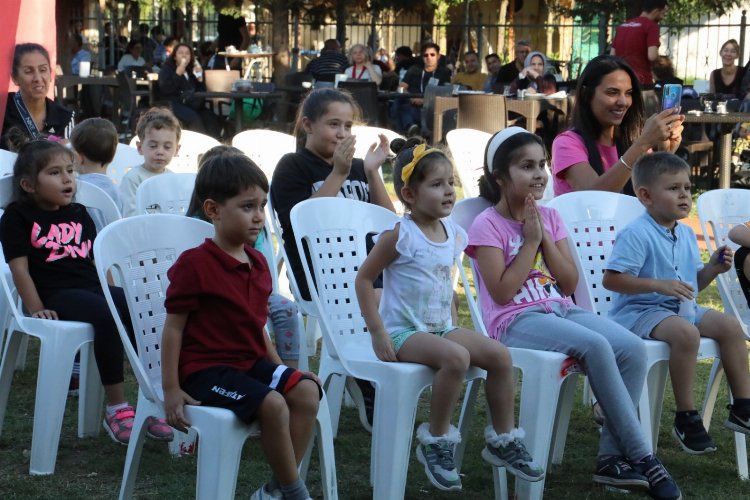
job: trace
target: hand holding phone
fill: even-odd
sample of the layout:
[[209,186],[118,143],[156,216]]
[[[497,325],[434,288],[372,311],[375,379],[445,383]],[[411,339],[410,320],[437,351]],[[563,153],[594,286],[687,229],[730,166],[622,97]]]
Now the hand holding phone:
[[682,89],[682,85],[678,84],[665,84],[663,88],[662,109],[663,110],[674,108],[678,108],[677,109],[674,114],[679,114],[679,108],[681,103]]

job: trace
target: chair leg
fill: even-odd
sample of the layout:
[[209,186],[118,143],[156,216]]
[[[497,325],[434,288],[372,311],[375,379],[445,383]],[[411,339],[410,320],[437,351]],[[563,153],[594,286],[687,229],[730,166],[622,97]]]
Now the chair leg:
[[724,373],[723,366],[719,358],[715,358],[711,369],[703,404],[703,424],[707,431],[710,429],[711,422],[718,393]]
[[149,415],[147,409],[150,405],[141,394],[139,389],[138,404],[130,439],[127,450],[123,473],[123,477],[120,490],[119,500],[130,500],[133,496],[135,486],[140,464],[146,429],[145,422]]
[[[306,334],[304,320],[302,314],[298,312],[298,332],[300,333],[299,344],[299,369],[304,372],[309,370],[309,356],[316,353],[311,351],[308,346],[308,342],[306,340]],[[305,338],[301,338],[304,333]]]
[[55,466],[70,377],[72,372],[75,355],[81,345],[74,345],[61,339],[61,335],[48,335],[40,344],[39,362],[35,401],[30,468],[30,475],[46,475],[54,473]]
[[[314,440],[318,447],[321,477],[321,486],[323,491],[324,499],[329,500],[338,500],[335,457],[333,443],[333,432],[331,427],[330,412],[325,394],[320,402],[316,423],[316,435]],[[313,446],[312,440],[300,465],[300,477],[304,479],[306,478]]]
[[21,337],[25,335],[12,329],[8,331],[8,336],[3,355],[0,359],[0,437],[2,434],[3,424],[12,380],[15,368],[15,362],[21,341]]
[[[468,436],[471,428],[475,408],[480,386],[480,380],[472,380],[468,382],[461,409],[458,428],[462,436]],[[463,439],[454,446],[454,460],[457,470],[460,472],[463,459],[465,452],[467,439]]]
[[646,438],[650,438],[652,446],[653,452],[656,453],[658,446],[659,430],[668,370],[668,360],[660,360],[653,364],[647,375],[644,388],[640,396],[638,411],[641,427],[643,434]]
[[492,467],[493,471],[493,479],[495,494],[495,500],[508,500],[508,495],[507,474],[505,468],[497,467]]
[[567,377],[562,383],[557,409],[555,415],[555,423],[553,427],[553,431],[551,457],[551,464],[561,464],[563,459],[565,445],[577,385],[577,377]]
[[21,371],[25,370],[27,356],[29,337],[28,335],[24,335],[21,340],[21,343],[16,357],[15,370],[17,371]]
[[101,422],[102,416],[102,410],[104,403],[104,392],[96,362],[94,355],[93,343],[87,343],[81,348],[80,353],[81,364],[79,402],[78,415],[78,438],[91,437],[97,437],[102,428]]

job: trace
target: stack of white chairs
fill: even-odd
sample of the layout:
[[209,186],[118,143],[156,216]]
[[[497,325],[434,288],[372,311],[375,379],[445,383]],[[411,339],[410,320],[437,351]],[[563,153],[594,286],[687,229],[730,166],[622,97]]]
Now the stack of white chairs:
[[[200,159],[204,153],[213,147],[221,145],[219,141],[208,135],[183,129],[181,133],[179,144],[180,146],[179,150],[168,166],[169,170],[176,173],[196,173]],[[134,148],[139,140],[137,136],[131,139],[130,145]]]
[[[312,270],[306,259],[302,260],[308,283],[316,285],[310,287],[312,299],[322,325],[324,344],[319,373],[325,388],[329,387],[333,379],[349,376],[373,382],[376,386],[372,439],[371,476],[374,499],[398,499],[404,496],[411,444],[419,394],[432,383],[433,371],[426,366],[412,363],[386,363],[379,360],[373,351],[370,336],[363,319],[353,285],[357,271],[366,256],[366,234],[381,232],[398,219],[395,214],[379,206],[343,198],[317,198],[303,201],[291,210],[291,220],[299,253],[304,256],[303,241],[309,250],[312,261]],[[484,377],[484,371],[472,368],[467,375],[468,380]],[[337,412],[342,398],[329,394],[331,398],[331,410]]]
[[[750,191],[742,189],[715,189],[703,193],[698,198],[697,207],[702,231],[709,253],[713,253],[720,246],[727,245],[735,251],[739,246],[728,239],[728,234],[732,227],[745,224],[750,218]],[[750,339],[750,310],[734,268],[720,275],[715,280],[726,313],[734,315],[742,325],[746,338]],[[703,405],[705,426],[708,430],[723,371],[721,362],[717,359],[713,364]],[[735,445],[739,477],[745,480],[749,479],[748,470],[746,437],[740,433],[734,433]]]
[[6,150],[0,149],[0,176],[13,175],[13,169],[17,155],[16,153]]
[[454,165],[461,183],[464,193],[464,198],[474,198],[479,196],[478,180],[483,174],[484,159],[486,146],[492,134],[474,129],[459,128],[448,132],[446,138],[449,149],[454,161]]
[[137,187],[136,194],[136,215],[142,215],[148,213],[157,213],[183,215],[187,212],[195,185],[196,173],[166,173],[148,178]]
[[[168,284],[167,271],[183,251],[197,246],[213,234],[213,226],[202,221],[186,217],[166,214],[155,214],[124,219],[105,228],[95,241],[94,249],[98,274],[102,285],[106,284],[108,271],[123,284],[135,333],[137,351],[132,345],[108,288],[104,286],[105,296],[116,322],[125,351],[139,384],[137,410],[128,448],[119,499],[132,499],[146,430],[146,420],[150,415],[165,417],[160,362],[161,337],[166,316],[164,301]],[[258,425],[245,426],[230,410],[209,407],[187,405],[185,409],[186,416],[201,439],[198,445],[196,496],[199,500],[226,500],[234,498],[239,462],[244,442],[249,436],[258,434]],[[337,499],[336,475],[329,412],[325,395],[320,403],[316,429],[324,498],[332,500]],[[307,469],[309,451],[301,467],[303,474]]]
[[294,136],[280,132],[262,129],[253,129],[241,132],[234,136],[232,140],[232,146],[238,148],[255,162],[267,176],[269,182],[278,163],[282,156],[296,151],[296,140]]
[[[565,441],[576,388],[576,377],[569,376],[580,373],[580,367],[575,359],[558,352],[513,348],[509,348],[516,373],[522,372],[522,383],[520,403],[519,424],[526,432],[525,443],[531,455],[547,471],[551,463],[558,464],[562,462]],[[475,218],[492,204],[482,198],[469,198],[458,201],[450,217],[468,232]],[[487,335],[478,300],[479,294],[473,292],[461,258],[456,263],[467,300],[474,329]],[[517,479],[515,492],[518,498],[542,499],[545,480],[532,483]],[[470,417],[474,409],[471,405],[476,394],[466,394],[462,411],[462,422]],[[478,291],[474,261],[470,259],[474,282]],[[457,456],[462,455],[466,443],[459,443]],[[504,477],[496,477],[496,493],[498,489],[498,480],[504,481]],[[478,384],[472,384],[471,391],[476,391]]]

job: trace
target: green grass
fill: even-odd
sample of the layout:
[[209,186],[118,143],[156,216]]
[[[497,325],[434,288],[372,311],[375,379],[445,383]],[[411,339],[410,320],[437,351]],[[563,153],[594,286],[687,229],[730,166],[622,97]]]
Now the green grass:
[[[4,499],[38,499],[115,498],[119,489],[126,448],[113,443],[103,432],[97,438],[81,439],[76,438],[77,399],[69,397],[58,454],[56,472],[53,476],[33,477],[28,475],[38,345],[32,342],[27,370],[15,373],[0,445],[0,496]],[[714,454],[703,457],[694,457],[681,452],[669,434],[674,406],[671,391],[667,390],[661,428],[659,455],[689,498],[712,499],[747,498],[750,486],[737,478],[732,434],[720,425],[726,415],[726,394],[722,391],[717,404],[711,433],[720,449]],[[581,405],[580,386],[573,412],[562,464],[549,467],[544,496],[550,499],[622,499],[621,494],[604,492],[591,484],[591,474],[597,449],[598,435],[589,407]],[[174,458],[168,455],[166,444],[146,440],[136,492],[136,498],[194,498],[196,461],[194,457]],[[369,484],[369,454],[370,436],[360,426],[354,409],[344,408],[338,437],[335,444],[339,493],[341,499],[371,499],[372,491]],[[485,405],[481,396],[476,405],[474,424],[468,436],[468,446],[463,468],[464,489],[459,498],[484,499],[493,497],[491,469],[479,456],[482,445],[481,433],[485,423]],[[246,499],[268,476],[269,470],[261,457],[258,441],[249,441],[245,448],[238,478],[237,497]],[[405,498],[456,499],[457,495],[438,492],[430,486],[412,452]],[[315,458],[308,477],[308,483],[315,498],[322,498],[317,463]],[[696,400],[701,402],[710,365],[707,361],[699,364]],[[713,284],[698,298],[701,304],[717,306],[721,303]],[[416,422],[426,421],[427,390],[421,402]],[[135,381],[128,375],[126,382],[130,400],[135,401]],[[464,307],[461,311],[461,323],[470,324],[467,312]]]

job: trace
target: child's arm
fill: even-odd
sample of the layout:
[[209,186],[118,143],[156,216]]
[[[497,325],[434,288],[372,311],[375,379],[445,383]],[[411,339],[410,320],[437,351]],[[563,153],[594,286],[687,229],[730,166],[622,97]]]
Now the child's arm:
[[370,333],[374,350],[379,359],[386,361],[398,361],[392,345],[390,335],[386,332],[378,310],[378,303],[373,286],[373,282],[379,275],[398,255],[395,246],[398,240],[399,228],[381,234],[375,245],[360,268],[355,279],[355,289],[362,313]]
[[[282,365],[283,363],[276,349],[267,332],[264,327],[263,331],[263,335],[267,353],[266,356],[271,362],[278,365]],[[302,339],[299,340],[302,341]]]
[[167,313],[162,338],[161,355],[162,377],[165,411],[169,425],[181,431],[186,432],[186,427],[190,427],[190,422],[186,419],[183,408],[185,404],[197,405],[201,404],[181,389],[179,382],[178,368],[184,328],[188,317],[188,313],[174,314]]
[[729,232],[728,236],[730,240],[742,246],[750,248],[750,227],[744,224],[734,226]]
[[364,161],[364,168],[368,182],[371,202],[387,209],[391,211],[395,211],[390,197],[387,192],[381,176],[380,177],[379,169],[386,160],[389,152],[389,142],[386,136],[379,134],[379,143],[371,146],[366,155]]
[[58,317],[56,312],[45,308],[34,283],[29,273],[28,266],[28,258],[25,256],[12,259],[8,264],[10,268],[15,286],[22,301],[31,316],[35,318],[57,320]]
[[578,283],[578,272],[574,261],[570,253],[567,238],[562,239],[555,242],[550,234],[544,227],[541,216],[538,211],[538,207],[535,202],[535,207],[541,226],[543,234],[541,244],[545,262],[552,276],[556,281],[562,291],[563,295],[568,296],[572,295]]
[[709,260],[697,274],[699,291],[705,288],[720,274],[726,272],[732,268],[733,252],[728,246],[725,245],[718,248],[711,256]]
[[543,228],[532,199],[527,198],[525,208],[525,220],[523,228],[524,242],[510,265],[506,269],[504,253],[500,248],[488,246],[476,246],[476,258],[479,272],[492,299],[498,304],[502,305],[511,301],[521,286],[527,279],[531,270],[542,239]]
[[638,277],[624,272],[620,272],[609,269],[605,271],[602,282],[603,286],[609,290],[623,294],[658,293],[662,295],[671,296],[681,300],[684,299],[692,300],[694,297],[694,291],[690,283],[685,282],[678,280],[663,280]]

